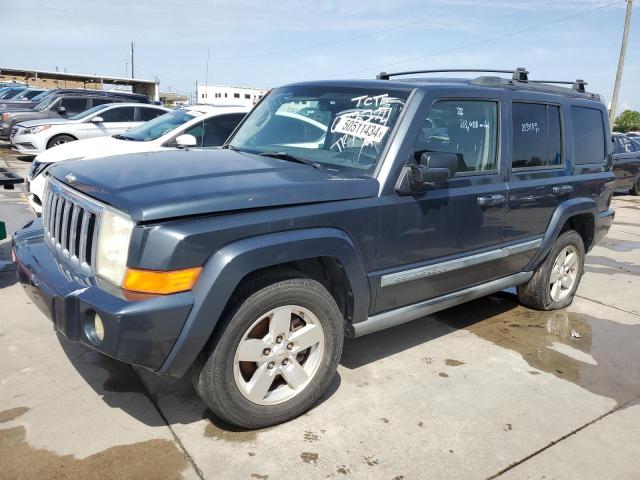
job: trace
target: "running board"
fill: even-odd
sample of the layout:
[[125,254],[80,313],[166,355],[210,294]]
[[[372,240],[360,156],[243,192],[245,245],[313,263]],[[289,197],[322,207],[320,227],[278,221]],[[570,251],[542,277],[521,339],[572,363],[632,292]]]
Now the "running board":
[[534,272],[522,272],[517,274],[495,280],[479,285],[414,304],[378,314],[370,317],[365,321],[353,324],[354,337],[358,337],[414,320],[441,310],[500,291],[507,288],[527,282],[532,276]]

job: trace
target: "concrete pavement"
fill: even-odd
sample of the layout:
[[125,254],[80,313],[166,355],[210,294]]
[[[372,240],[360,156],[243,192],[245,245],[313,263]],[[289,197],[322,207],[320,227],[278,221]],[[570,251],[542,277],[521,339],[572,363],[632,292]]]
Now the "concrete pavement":
[[[640,198],[615,196],[616,223],[606,242],[591,252],[576,302],[564,312],[537,312],[519,306],[511,293],[498,294],[404,325],[355,340],[347,340],[338,374],[319,405],[302,417],[283,425],[258,431],[239,431],[214,419],[185,379],[172,383],[141,370],[135,370],[54,335],[49,321],[31,304],[11,272],[0,275],[0,478],[139,478],[274,479],[279,478],[484,479],[488,478],[633,479],[640,477],[639,439],[640,405],[640,297],[636,294],[640,264]],[[0,193],[0,217],[15,225],[30,216],[20,192]],[[29,165],[0,150],[13,168],[26,169]]]

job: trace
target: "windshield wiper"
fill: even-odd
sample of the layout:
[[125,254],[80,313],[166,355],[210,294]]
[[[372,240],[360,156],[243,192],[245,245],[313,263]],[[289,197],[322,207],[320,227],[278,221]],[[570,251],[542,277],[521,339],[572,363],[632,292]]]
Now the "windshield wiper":
[[317,169],[324,169],[320,163],[311,161],[304,158],[293,155],[286,152],[262,152],[257,154],[260,155],[279,159],[287,161],[299,163],[311,166]]

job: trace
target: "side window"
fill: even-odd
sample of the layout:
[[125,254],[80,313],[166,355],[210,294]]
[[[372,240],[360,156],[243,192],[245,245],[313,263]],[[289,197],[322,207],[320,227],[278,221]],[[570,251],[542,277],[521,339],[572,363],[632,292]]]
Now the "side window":
[[434,103],[428,113],[414,147],[415,161],[420,162],[422,153],[429,152],[455,153],[458,158],[458,166],[457,175],[466,172],[474,172],[493,171],[497,170],[498,103],[494,101],[476,100],[441,100]]
[[562,145],[559,107],[555,105],[513,102],[512,107],[513,146],[512,169],[555,166],[562,164]]
[[103,112],[99,114],[103,119],[104,122],[134,122],[135,107],[115,107]]
[[139,107],[139,121],[147,121],[155,118],[168,112],[159,109],[151,108]]
[[184,133],[193,135],[197,140],[197,146],[202,147],[222,146],[235,127],[243,118],[245,114],[230,114],[228,115],[222,115],[210,118],[202,122],[200,122]]
[[65,107],[67,115],[74,115],[81,112],[87,110],[87,106],[88,100],[84,98],[63,97],[59,106]]
[[635,151],[635,149],[632,143],[628,138],[624,137],[618,137],[617,139],[619,143],[620,149],[620,153],[631,153]]
[[606,160],[606,154],[604,130],[603,116],[600,110],[591,108],[572,106],[572,112],[574,159],[574,164],[604,163]]
[[91,100],[92,106],[96,106],[105,104],[109,104],[114,103],[114,100],[109,98],[92,98]]

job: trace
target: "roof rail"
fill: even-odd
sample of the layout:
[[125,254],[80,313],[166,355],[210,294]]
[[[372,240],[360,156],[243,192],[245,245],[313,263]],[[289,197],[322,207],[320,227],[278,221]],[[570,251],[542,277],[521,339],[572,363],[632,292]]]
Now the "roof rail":
[[572,88],[577,91],[582,93],[586,92],[585,87],[588,83],[582,79],[577,79],[574,81],[564,81],[542,80],[531,80],[531,82],[535,83],[558,84],[563,84],[572,85]]
[[384,80],[388,80],[392,77],[416,74],[429,73],[439,73],[462,72],[494,73],[511,73],[513,80],[525,82],[528,81],[528,76],[529,72],[523,67],[517,67],[519,68],[509,70],[481,69],[453,69],[431,70],[421,70],[398,72],[392,73],[382,72],[376,76],[377,79]]

